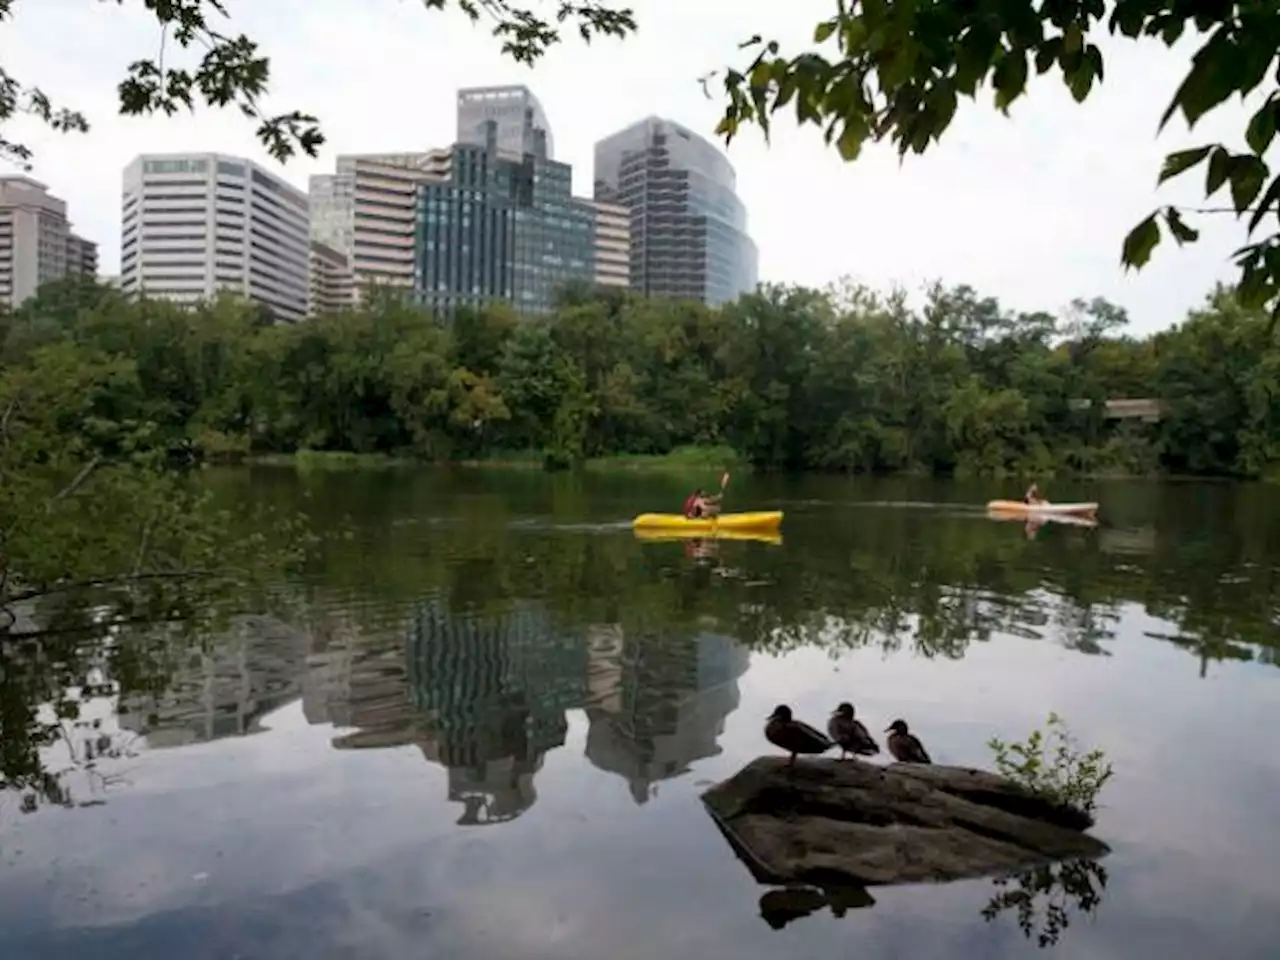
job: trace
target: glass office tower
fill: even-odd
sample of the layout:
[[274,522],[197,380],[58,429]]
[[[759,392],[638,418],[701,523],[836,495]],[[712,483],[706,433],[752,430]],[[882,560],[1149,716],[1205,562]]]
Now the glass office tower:
[[736,194],[736,175],[731,164],[711,143],[677,123],[651,116],[598,142],[595,147],[595,199],[623,205],[631,211],[631,287],[644,295],[700,300],[712,306],[733,300],[757,287],[759,252],[748,234],[746,209]]
[[505,300],[521,313],[542,313],[552,309],[557,290],[566,282],[594,280],[594,209],[571,196],[571,167],[531,153],[517,155],[499,150],[497,122],[489,120],[487,146],[460,143],[451,148],[445,175],[419,185],[414,287],[419,303],[446,314],[463,305],[475,306],[490,300]]

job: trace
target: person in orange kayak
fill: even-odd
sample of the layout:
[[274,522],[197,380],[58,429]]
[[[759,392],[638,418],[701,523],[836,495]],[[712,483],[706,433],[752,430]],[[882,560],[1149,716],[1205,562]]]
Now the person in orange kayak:
[[1049,503],[1041,494],[1036,483],[1032,483],[1026,492],[1024,499],[1028,505],[1036,505]]
[[685,501],[683,513],[686,518],[691,519],[715,517],[719,512],[719,506],[721,499],[721,495],[708,495],[701,488],[697,488]]

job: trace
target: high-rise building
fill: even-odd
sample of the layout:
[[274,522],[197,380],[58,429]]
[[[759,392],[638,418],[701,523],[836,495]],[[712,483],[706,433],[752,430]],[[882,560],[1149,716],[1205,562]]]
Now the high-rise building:
[[98,274],[98,249],[97,244],[80,237],[73,233],[68,232],[67,238],[66,269],[67,275],[96,278]]
[[713,305],[733,300],[757,286],[759,252],[747,232],[747,211],[736,194],[736,173],[726,157],[709,142],[678,123],[650,116],[595,144],[595,199],[623,205],[630,210],[631,287],[644,295],[700,300]]
[[0,177],[0,305],[15,308],[37,292],[44,283],[76,275],[97,277],[97,246],[70,231],[65,201],[51,195],[45,185],[26,176]]
[[597,285],[626,288],[630,286],[630,211],[624,206],[603,201],[588,201],[594,213],[594,280]]
[[310,183],[312,214],[312,239],[346,256],[357,290],[372,284],[410,290],[414,276],[414,248],[418,184],[447,176],[447,151],[422,151],[409,153],[345,155],[337,157],[335,174],[312,176]]
[[545,112],[535,95],[524,85],[512,85],[460,89],[457,93],[457,143],[485,146],[489,143],[488,122],[496,124],[497,150],[519,156],[530,154],[543,159],[554,159],[553,138]]
[[293,322],[306,318],[308,308],[310,255],[308,195],[247,159],[211,153],[140,155],[123,172],[121,255],[121,287],[124,292],[191,304],[215,297],[221,291],[232,291],[266,306],[278,320]]
[[312,240],[310,255],[310,276],[308,316],[314,316],[336,312],[353,307],[356,301],[354,283],[348,257],[328,246]]
[[497,150],[495,121],[489,121],[489,146],[456,143],[448,152],[443,179],[424,180],[419,186],[417,259],[414,282],[416,298],[422,304],[442,313],[496,299],[507,301],[524,314],[550,311],[558,288],[568,281],[592,281],[595,273],[594,238],[595,212],[588,202],[571,197],[571,167],[530,153],[518,155]]

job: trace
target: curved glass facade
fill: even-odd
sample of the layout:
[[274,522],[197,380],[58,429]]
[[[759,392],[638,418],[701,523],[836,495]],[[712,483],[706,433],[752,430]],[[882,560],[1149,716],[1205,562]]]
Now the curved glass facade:
[[755,289],[758,277],[758,251],[747,232],[747,213],[736,193],[736,176],[732,165],[714,145],[681,125],[651,116],[595,144],[595,197],[622,205],[631,211],[632,287],[646,295],[700,300],[711,305],[727,302]]
[[554,159],[554,144],[549,122],[541,103],[527,87],[517,85],[460,89],[457,93],[456,121],[457,129],[456,142],[484,146],[488,145],[487,124],[493,122],[496,128],[496,146],[498,150],[519,155],[531,154],[543,159]]

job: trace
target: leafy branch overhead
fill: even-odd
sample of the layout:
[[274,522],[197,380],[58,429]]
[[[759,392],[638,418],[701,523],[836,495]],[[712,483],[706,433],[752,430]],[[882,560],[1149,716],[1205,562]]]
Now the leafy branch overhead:
[[[791,105],[799,125],[817,124],[847,162],[856,159],[867,142],[891,141],[901,155],[924,153],[951,126],[961,97],[975,100],[989,82],[995,106],[1005,112],[1027,92],[1032,75],[1057,74],[1076,101],[1082,103],[1105,77],[1103,54],[1093,39],[1102,32],[1136,41],[1153,37],[1171,47],[1188,33],[1204,37],[1188,71],[1158,119],[1160,130],[1177,113],[1191,126],[1233,96],[1246,97],[1265,83],[1274,87],[1249,120],[1245,137],[1249,152],[1235,154],[1219,143],[1168,155],[1160,182],[1207,162],[1205,197],[1229,184],[1233,212],[1247,223],[1251,237],[1265,218],[1280,214],[1280,182],[1264,159],[1280,124],[1280,6],[1267,0],[1011,0],[997,4],[975,0],[938,0],[928,3],[881,0],[838,0],[835,15],[816,25],[813,51],[785,57],[778,43],[755,36],[741,46],[753,54],[746,66],[724,72],[723,85],[727,105],[717,130],[729,143],[744,124],[756,123],[768,138],[774,113]],[[1274,233],[1235,252],[1241,298],[1252,306],[1280,300],[1280,234]],[[1180,245],[1199,239],[1175,206],[1154,211],[1130,232],[1122,248],[1122,262],[1137,269],[1146,264],[1166,229]]]
[[[283,162],[300,152],[314,157],[325,140],[317,116],[296,110],[272,114],[263,107],[271,80],[270,60],[248,35],[225,32],[231,18],[224,0],[141,0],[161,28],[156,56],[132,62],[118,87],[121,115],[173,114],[203,105],[219,108],[234,106],[257,125],[257,136],[272,156]],[[555,1],[545,17],[506,0],[418,0],[428,10],[442,10],[452,5],[475,22],[489,25],[504,54],[530,67],[562,38],[562,31],[573,28],[586,43],[596,36],[624,37],[637,28],[631,9],[614,9],[596,2]],[[38,87],[28,86],[0,67],[0,125],[21,113],[34,116],[65,132],[88,132],[89,120],[80,112],[54,105]],[[0,157],[28,166],[32,156],[29,147],[0,135]],[[11,18],[16,0],[0,0],[0,23]],[[113,0],[122,7],[126,0]]]

